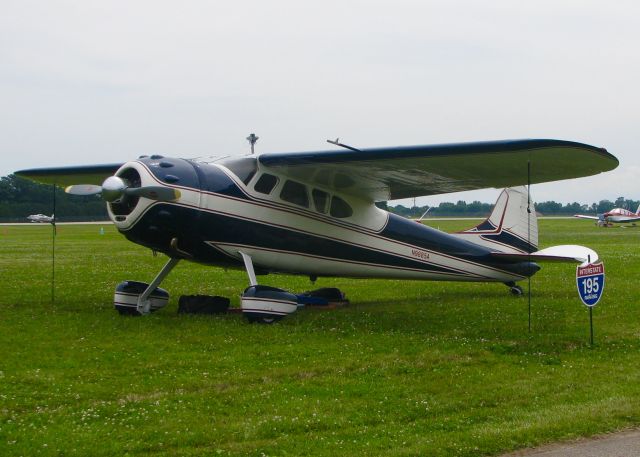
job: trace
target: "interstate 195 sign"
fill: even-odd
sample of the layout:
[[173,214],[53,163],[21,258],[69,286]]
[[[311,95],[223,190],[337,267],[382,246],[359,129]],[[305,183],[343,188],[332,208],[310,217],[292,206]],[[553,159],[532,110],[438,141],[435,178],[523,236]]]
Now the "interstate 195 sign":
[[604,266],[602,262],[577,266],[576,274],[577,286],[580,298],[585,305],[589,307],[595,306],[601,298],[603,292],[605,279]]

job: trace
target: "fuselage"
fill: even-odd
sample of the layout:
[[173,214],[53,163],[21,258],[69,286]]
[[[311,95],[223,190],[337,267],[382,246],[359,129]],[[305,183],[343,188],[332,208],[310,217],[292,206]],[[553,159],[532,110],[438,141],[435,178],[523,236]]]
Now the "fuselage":
[[620,208],[615,208],[603,214],[603,217],[606,221],[611,222],[623,223],[632,220],[636,220],[640,218],[640,214],[631,211],[626,209]]
[[223,163],[205,163],[152,156],[125,164],[117,173],[132,185],[160,185],[178,188],[182,196],[175,202],[160,202],[137,197],[109,204],[109,214],[121,233],[132,241],[173,257],[179,257],[205,264],[239,268],[243,265],[240,252],[250,256],[258,273],[276,272],[311,276],[370,277],[462,281],[518,281],[536,272],[539,266],[529,262],[509,262],[493,257],[491,249],[389,213],[376,207],[373,202],[334,192],[335,186],[323,185],[322,177],[312,176],[303,183],[262,167],[251,157],[230,167]]

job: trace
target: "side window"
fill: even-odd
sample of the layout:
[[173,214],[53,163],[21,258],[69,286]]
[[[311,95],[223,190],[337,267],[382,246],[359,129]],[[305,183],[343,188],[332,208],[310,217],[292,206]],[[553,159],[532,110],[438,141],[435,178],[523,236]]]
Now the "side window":
[[273,189],[276,185],[278,181],[277,177],[273,175],[265,173],[266,174],[262,174],[254,186],[254,190],[261,193],[265,194],[269,194]]
[[343,218],[350,217],[353,213],[352,208],[342,199],[340,197],[334,196],[331,201],[330,215],[337,218]]
[[306,186],[300,183],[293,181],[287,180],[283,186],[282,190],[280,194],[280,198],[285,201],[288,202],[305,207],[309,207],[309,204]]
[[327,212],[327,205],[329,200],[329,196],[326,192],[316,189],[312,189],[312,196],[315,208],[319,212],[323,214]]

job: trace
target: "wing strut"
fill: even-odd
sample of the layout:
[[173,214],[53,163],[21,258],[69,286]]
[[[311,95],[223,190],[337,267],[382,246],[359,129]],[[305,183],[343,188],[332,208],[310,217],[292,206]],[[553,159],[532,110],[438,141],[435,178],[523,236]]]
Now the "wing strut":
[[258,284],[253,265],[251,256],[241,251],[238,251],[242,258],[249,278],[250,286],[254,286],[258,285]]

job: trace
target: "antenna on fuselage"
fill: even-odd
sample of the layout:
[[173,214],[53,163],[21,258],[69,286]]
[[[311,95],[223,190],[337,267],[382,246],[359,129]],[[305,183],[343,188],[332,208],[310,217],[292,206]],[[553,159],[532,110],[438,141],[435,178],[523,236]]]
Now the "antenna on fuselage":
[[251,154],[254,154],[254,146],[257,141],[258,141],[259,137],[254,134],[256,133],[252,133],[245,139],[248,141],[249,141],[251,148]]
[[336,138],[336,140],[331,140],[327,139],[326,141],[331,144],[333,144],[337,146],[343,147],[350,150],[354,151],[361,152],[361,150],[351,146],[341,143],[339,138]]

